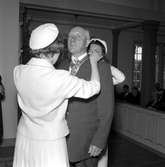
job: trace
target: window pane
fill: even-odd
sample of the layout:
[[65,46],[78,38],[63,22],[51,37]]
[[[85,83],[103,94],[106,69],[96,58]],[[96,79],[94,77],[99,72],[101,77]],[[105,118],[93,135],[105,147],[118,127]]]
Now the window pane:
[[142,70],[141,72],[142,68],[141,69],[142,61],[142,46],[138,44],[135,44],[134,60],[133,79],[133,85],[137,86],[140,90],[141,86],[141,78]]
[[142,47],[140,45],[138,48],[138,53],[141,54],[142,54]]
[[138,54],[138,61],[141,61],[142,59],[142,55],[140,54]]

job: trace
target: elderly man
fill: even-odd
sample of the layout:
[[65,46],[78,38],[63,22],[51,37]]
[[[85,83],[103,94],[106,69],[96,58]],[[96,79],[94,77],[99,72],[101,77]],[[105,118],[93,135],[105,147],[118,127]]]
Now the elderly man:
[[[103,61],[99,61],[99,68],[101,84],[101,93],[94,97],[87,100],[83,100],[78,98],[72,98],[69,102],[67,119],[70,131],[70,135],[69,135],[67,140],[69,156],[69,160],[74,167],[97,167],[97,163],[100,156],[103,154],[107,144],[107,141],[111,125],[113,114],[113,101],[114,97],[113,94],[114,92],[113,87],[112,76],[111,71],[108,64]],[[69,67],[68,67],[72,75],[75,75],[79,77],[84,79],[89,80],[91,71],[89,59],[87,52],[86,54],[86,49],[88,42],[90,38],[88,31],[81,27],[73,27],[69,33],[68,42],[68,48],[71,55],[71,62]]]

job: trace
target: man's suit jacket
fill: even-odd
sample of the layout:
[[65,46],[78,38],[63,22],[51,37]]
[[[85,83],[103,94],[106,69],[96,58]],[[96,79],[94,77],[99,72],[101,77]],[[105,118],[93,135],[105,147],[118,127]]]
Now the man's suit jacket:
[[[112,79],[111,71],[108,64],[102,59],[99,63],[99,70],[101,82],[101,90],[100,94],[86,100],[77,98],[71,98],[69,101],[67,120],[70,131],[70,134],[67,141],[68,147],[69,158],[71,162],[76,162],[81,160],[90,158],[88,152],[90,144],[95,145],[102,149],[104,149],[106,145],[111,125],[113,115],[114,99],[114,93]],[[77,74],[78,77],[83,79],[90,80],[91,70],[90,60],[89,59],[83,63],[80,68]]]

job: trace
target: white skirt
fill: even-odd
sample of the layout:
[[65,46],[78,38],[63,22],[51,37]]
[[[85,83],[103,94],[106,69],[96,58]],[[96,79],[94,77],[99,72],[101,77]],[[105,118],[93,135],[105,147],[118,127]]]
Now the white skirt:
[[66,141],[65,137],[63,138],[58,139],[49,141],[33,140],[23,136],[19,134],[17,134],[15,149],[14,156],[13,167],[69,167],[69,163],[67,150]]
[[100,159],[99,159],[97,167],[108,167],[108,146],[105,153]]

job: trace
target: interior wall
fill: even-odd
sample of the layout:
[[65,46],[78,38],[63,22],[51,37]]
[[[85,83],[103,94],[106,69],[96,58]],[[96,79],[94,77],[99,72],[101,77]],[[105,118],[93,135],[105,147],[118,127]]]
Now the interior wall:
[[[86,12],[86,14],[90,13],[94,13],[98,15],[102,14],[107,16],[108,15],[112,17],[121,17],[123,18],[141,20],[141,19],[154,20],[160,20],[164,23],[165,17],[164,13],[160,12],[161,11],[156,11],[150,7],[150,0],[138,1],[139,0],[133,1],[125,1],[121,1],[120,4],[122,3],[122,5],[119,5],[119,3],[115,3],[115,0],[113,0],[113,4],[111,1],[106,0],[106,2],[103,1],[105,0],[90,0],[90,4],[88,0],[79,1],[81,0],[45,0],[20,0],[20,2],[25,4],[32,5],[37,5],[41,7],[47,7],[66,10],[73,10],[81,12]],[[128,3],[128,5],[124,5],[124,4]]]
[[136,31],[122,31],[119,36],[118,51],[118,68],[124,72],[125,76],[126,77],[124,82],[118,86],[119,91],[121,91],[121,86],[122,88],[123,84],[128,84],[130,87],[131,89],[132,83],[133,74],[133,70],[134,46],[134,42],[138,42],[143,40],[143,33]]
[[11,0],[13,1],[7,0],[3,0],[3,2],[1,2],[0,9],[0,26],[1,24],[0,33],[0,73],[2,76],[3,82],[5,87],[6,97],[5,101],[3,103],[2,101],[3,118],[4,134],[4,138],[11,138],[15,137],[17,120],[17,110],[16,97],[16,93],[13,81],[13,69],[16,64],[18,64],[18,36],[19,26],[18,28],[19,22],[19,1],[17,0]]
[[151,9],[152,3],[152,1],[150,0],[142,0],[144,1],[135,0],[131,1],[133,0],[121,0],[123,1],[119,0],[97,0],[95,1],[99,1],[103,2],[116,4],[121,5],[133,7],[138,8],[147,9]]
[[[133,68],[134,50],[134,42],[142,42],[143,40],[143,32],[141,31],[131,31],[127,30],[129,31],[121,31],[120,36],[119,34],[118,53],[118,68],[124,72],[126,78],[124,82],[121,84],[117,86],[119,91],[121,91],[121,86],[122,88],[123,84],[128,84],[130,87],[134,85],[132,85],[133,72]],[[165,46],[165,35],[161,34],[158,34],[157,41],[159,43],[163,43]],[[165,57],[165,53],[164,51],[164,55]],[[165,77],[165,74],[164,75]]]
[[142,0],[144,1],[135,0],[131,1],[133,0],[121,0],[123,1],[119,0],[97,0],[95,1],[99,1],[107,3],[111,3],[119,5],[127,6],[135,8],[150,10],[162,12],[165,12],[165,1],[163,0]]
[[157,43],[164,43],[165,45],[165,34],[163,35],[159,34],[161,35],[158,35],[157,41],[159,42]]
[[[165,10],[165,1],[163,0],[159,0],[159,8],[160,12],[163,12],[164,14]],[[156,1],[158,0],[153,0]]]

